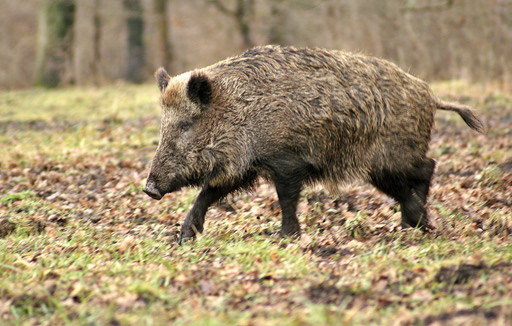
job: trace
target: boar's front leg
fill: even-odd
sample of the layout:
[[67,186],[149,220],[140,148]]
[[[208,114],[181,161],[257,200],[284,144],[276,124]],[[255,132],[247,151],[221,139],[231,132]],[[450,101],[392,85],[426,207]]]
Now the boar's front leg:
[[274,181],[282,213],[282,218],[281,235],[286,236],[300,235],[300,225],[296,216],[297,205],[302,187],[300,182],[291,182],[289,180],[278,179]]
[[230,191],[228,189],[224,188],[205,187],[200,192],[192,208],[187,215],[182,225],[178,242],[181,245],[184,240],[195,237],[197,231],[202,234],[205,215],[210,205],[227,195]]

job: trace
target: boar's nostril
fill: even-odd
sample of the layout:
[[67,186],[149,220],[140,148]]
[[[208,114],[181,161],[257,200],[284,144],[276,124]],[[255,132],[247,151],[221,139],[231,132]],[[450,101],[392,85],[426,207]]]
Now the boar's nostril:
[[143,190],[147,195],[156,200],[160,200],[162,197],[161,193],[160,192],[156,187],[154,183],[155,182],[150,182],[148,181],[145,188]]

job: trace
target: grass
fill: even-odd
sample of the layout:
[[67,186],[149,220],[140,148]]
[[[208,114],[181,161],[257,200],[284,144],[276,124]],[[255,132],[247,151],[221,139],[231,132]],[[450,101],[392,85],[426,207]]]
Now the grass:
[[512,159],[509,138],[512,95],[499,93],[476,97],[458,82],[437,84],[434,88],[442,96],[471,103],[491,128],[487,137],[474,135],[455,114],[438,113],[430,154],[438,163],[430,197],[429,214],[436,229],[428,235],[413,229],[401,230],[397,204],[368,186],[348,187],[337,202],[321,189],[305,189],[298,213],[304,229],[301,239],[283,239],[278,236],[280,214],[273,189],[262,182],[252,192],[235,194],[209,210],[204,234],[180,247],[175,243],[180,226],[198,191],[192,188],[169,195],[157,203],[140,192],[158,139],[159,115],[155,85],[17,91],[0,93],[0,324],[11,325],[331,325],[388,324],[425,325],[433,323],[455,325],[478,324],[507,325],[512,321],[512,220],[511,205],[512,179],[508,164]]

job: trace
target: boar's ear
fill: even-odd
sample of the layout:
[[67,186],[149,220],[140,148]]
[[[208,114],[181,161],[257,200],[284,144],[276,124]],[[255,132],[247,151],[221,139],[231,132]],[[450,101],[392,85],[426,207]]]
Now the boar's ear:
[[169,75],[164,68],[160,67],[155,73],[155,77],[157,81],[158,86],[161,92],[163,92],[167,86],[170,79],[170,77]]
[[195,72],[197,73],[192,73],[187,85],[187,95],[191,101],[202,106],[206,106],[210,104],[212,99],[212,92],[211,83],[208,77],[203,73]]

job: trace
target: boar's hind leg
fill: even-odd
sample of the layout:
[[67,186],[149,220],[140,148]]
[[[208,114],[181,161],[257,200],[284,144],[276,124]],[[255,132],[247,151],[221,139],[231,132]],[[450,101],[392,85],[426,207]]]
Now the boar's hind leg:
[[374,171],[371,175],[371,183],[379,189],[399,202],[402,214],[402,227],[412,226],[424,229],[428,228],[428,221],[425,206],[431,179],[435,164],[432,159],[426,159],[424,163],[414,169],[405,175],[384,170]]
[[220,188],[206,187],[201,190],[192,208],[187,215],[181,229],[178,242],[181,245],[184,240],[195,237],[196,232],[202,233],[205,215],[210,205],[224,197],[234,189],[232,188]]
[[416,194],[423,204],[426,203],[431,181],[432,176],[435,168],[435,162],[433,159],[427,158],[425,162],[421,167],[416,170],[416,175],[412,178],[413,182],[413,188]]
[[399,203],[403,206],[402,213],[402,226],[406,226],[405,224],[423,229],[427,229],[429,227],[428,223],[428,219],[425,206],[431,182],[431,180],[435,167],[435,162],[433,159],[427,158],[422,165],[420,165],[408,179],[410,185],[412,189],[412,195],[407,198],[405,204]]

